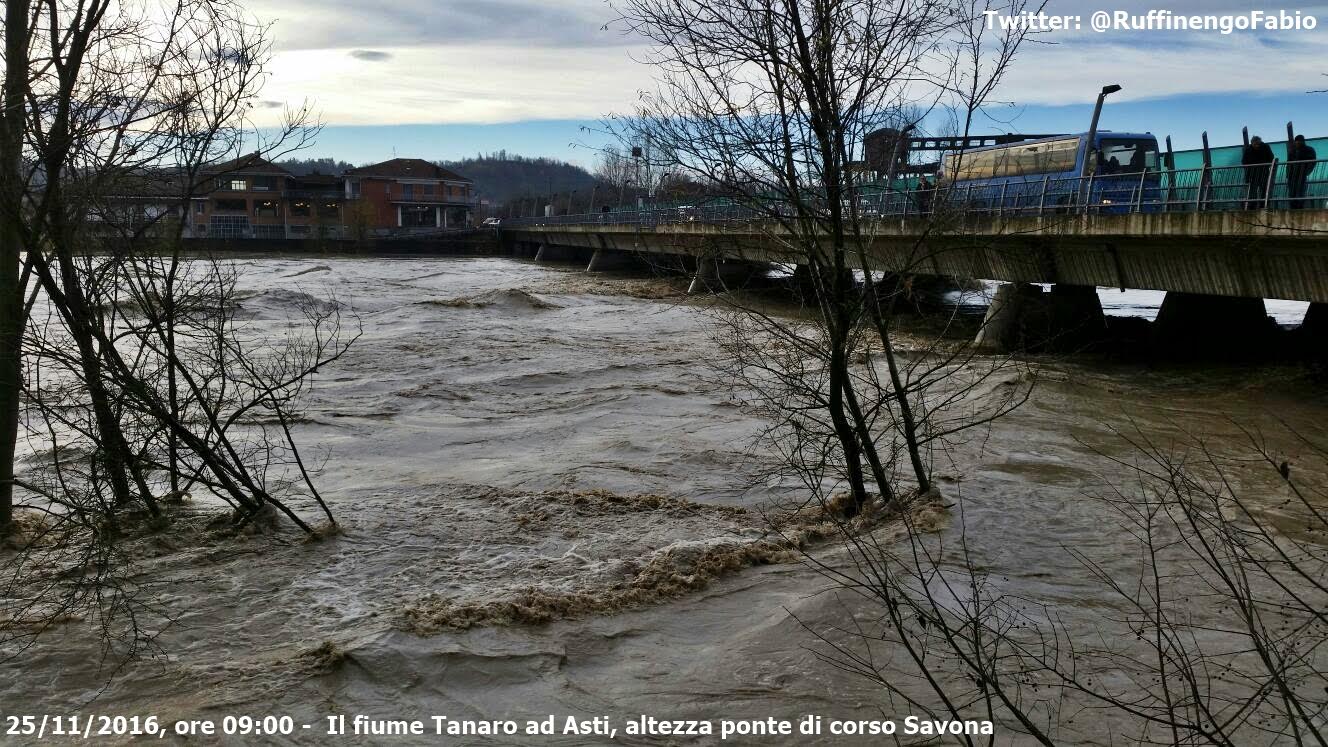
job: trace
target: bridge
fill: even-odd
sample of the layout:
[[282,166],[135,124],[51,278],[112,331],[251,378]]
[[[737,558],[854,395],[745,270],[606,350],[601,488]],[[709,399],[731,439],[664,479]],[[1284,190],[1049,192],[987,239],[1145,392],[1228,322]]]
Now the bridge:
[[[1305,325],[1328,331],[1328,210],[1317,194],[1328,180],[1312,182],[1306,196],[1289,195],[1274,180],[1262,190],[1254,190],[1233,171],[1206,168],[1202,174],[1167,173],[1160,187],[1141,185],[1118,200],[1104,198],[1092,205],[1056,203],[1048,196],[1078,193],[1079,185],[1056,185],[1043,180],[998,195],[967,190],[893,190],[859,204],[865,259],[874,272],[1004,280],[1006,300],[1029,293],[1026,284],[1050,284],[1059,297],[1079,299],[1070,303],[1075,317],[1101,317],[1096,286],[1168,291],[1159,320],[1199,319],[1209,326],[1253,328],[1266,321],[1262,298],[1311,301]],[[498,232],[505,243],[532,247],[538,259],[588,257],[587,270],[605,269],[631,255],[679,257],[697,267],[693,290],[700,290],[718,274],[771,263],[798,265],[805,261],[783,238],[788,234],[771,211],[717,202],[693,206],[505,221]],[[1328,162],[1316,162],[1310,169],[1328,173]],[[1101,195],[1085,183],[1085,194]],[[999,292],[993,310],[1003,302]]]

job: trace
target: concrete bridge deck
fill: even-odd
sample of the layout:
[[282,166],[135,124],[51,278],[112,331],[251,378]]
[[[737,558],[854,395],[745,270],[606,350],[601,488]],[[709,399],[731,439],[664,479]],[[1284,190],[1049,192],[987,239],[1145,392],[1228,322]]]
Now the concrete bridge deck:
[[[1018,282],[1135,288],[1223,296],[1328,302],[1328,210],[1274,210],[1015,216],[974,213],[945,226],[926,217],[891,217],[872,222],[865,254],[875,270]],[[597,253],[634,253],[678,255],[740,261],[798,264],[800,255],[780,242],[784,233],[777,225],[751,220],[602,222],[594,215],[582,222],[552,219],[500,227],[502,241],[579,248]]]

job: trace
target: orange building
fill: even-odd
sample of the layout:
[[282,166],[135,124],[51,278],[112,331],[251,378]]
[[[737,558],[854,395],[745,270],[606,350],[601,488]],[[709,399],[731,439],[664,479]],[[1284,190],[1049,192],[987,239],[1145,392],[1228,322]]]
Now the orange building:
[[344,175],[346,199],[358,201],[370,228],[378,232],[400,230],[443,229],[470,225],[473,207],[478,203],[472,181],[447,169],[421,159],[398,158],[372,165],[348,170]]
[[250,155],[207,169],[186,213],[186,235],[193,237],[278,239],[291,238],[354,238],[459,228],[470,225],[472,209],[478,202],[470,179],[421,159],[398,159],[350,170],[341,176],[314,174],[299,176],[261,157]]

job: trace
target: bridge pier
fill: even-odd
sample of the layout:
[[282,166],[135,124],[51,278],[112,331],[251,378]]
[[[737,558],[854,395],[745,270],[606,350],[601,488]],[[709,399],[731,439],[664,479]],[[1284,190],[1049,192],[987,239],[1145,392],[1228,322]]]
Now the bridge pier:
[[1096,287],[1059,283],[1052,286],[1048,295],[1049,310],[1050,336],[1047,342],[1050,347],[1061,351],[1078,350],[1101,342],[1107,335],[1106,319]]
[[1185,355],[1222,353],[1225,357],[1247,357],[1265,350],[1273,340],[1277,330],[1276,324],[1267,316],[1263,298],[1233,297],[1168,291],[1151,330],[1154,347],[1171,355]]
[[600,272],[624,268],[632,265],[632,258],[624,252],[602,248],[594,249],[593,254],[586,268],[586,272]]
[[1046,314],[1043,289],[1035,285],[1026,283],[1005,283],[998,288],[991,301],[973,344],[979,349],[988,352],[1001,353],[1032,348],[1030,342],[1038,336],[1030,333],[1030,326],[1036,327],[1037,318]]
[[1007,283],[999,287],[991,302],[975,340],[976,347],[991,352],[1000,352],[1055,350],[1063,351],[1080,350],[1100,342],[1107,334],[1106,320],[1095,286],[1056,284],[1046,293],[1037,285],[1022,283]]
[[699,258],[695,275],[687,291],[689,295],[710,291],[722,291],[734,286],[748,283],[764,266],[742,261],[728,262],[711,258]]
[[535,257],[535,262],[567,262],[584,261],[584,255],[581,250],[574,247],[562,246],[541,243]]
[[708,292],[719,285],[719,273],[717,267],[717,260],[703,259],[698,260],[696,272],[687,290],[687,295],[693,295],[704,292]]
[[1311,302],[1300,327],[1301,334],[1314,340],[1328,343],[1328,303],[1320,302]]

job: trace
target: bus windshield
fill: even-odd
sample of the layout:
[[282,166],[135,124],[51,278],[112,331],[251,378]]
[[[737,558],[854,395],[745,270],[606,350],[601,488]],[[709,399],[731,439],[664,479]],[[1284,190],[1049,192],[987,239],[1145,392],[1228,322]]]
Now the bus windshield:
[[1137,174],[1145,170],[1156,172],[1158,168],[1158,153],[1155,141],[1138,139],[1115,139],[1105,138],[1100,141],[1098,154],[1097,173],[1101,175],[1120,174]]

